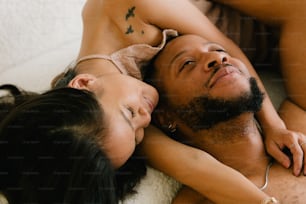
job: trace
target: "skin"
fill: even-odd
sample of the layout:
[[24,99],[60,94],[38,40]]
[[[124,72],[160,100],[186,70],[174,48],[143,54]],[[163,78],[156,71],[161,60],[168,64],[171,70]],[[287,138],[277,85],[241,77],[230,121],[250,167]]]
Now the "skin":
[[[169,97],[169,103],[175,107],[186,104],[194,98],[204,94],[214,98],[221,98],[225,100],[231,100],[250,90],[250,86],[249,81],[250,75],[244,64],[238,59],[227,54],[222,47],[208,41],[198,36],[190,35],[186,35],[173,40],[168,45],[156,60],[155,64],[157,71],[157,78],[161,80],[157,87],[163,87],[164,92],[176,98]],[[159,121],[167,121],[167,117],[171,117],[177,124],[177,136],[188,140],[191,145],[208,152],[220,161],[241,172],[257,186],[262,186],[262,180],[269,158],[265,151],[262,138],[254,121],[254,114],[251,112],[244,113],[237,117],[225,122],[218,123],[210,129],[204,129],[196,132],[186,125],[185,121],[181,120],[176,113],[165,109],[166,114],[159,114]],[[275,162],[270,171],[269,178],[270,182],[265,192],[275,196],[280,199],[281,203],[303,203],[306,198],[303,189],[305,189],[305,178],[298,178],[291,175],[290,170],[284,168]],[[205,198],[195,191],[189,188],[184,188],[172,203],[214,203]],[[223,66],[216,73],[212,64],[216,65],[223,64],[230,64],[229,67]],[[299,142],[306,142],[305,137],[301,137]],[[191,79],[193,83],[187,81]],[[278,178],[282,178],[281,182]]]
[[115,72],[97,76],[86,74],[79,75],[70,82],[70,86],[76,87],[83,89],[94,91],[102,105],[107,123],[107,131],[109,136],[103,142],[103,146],[107,154],[115,167],[120,167],[133,153],[137,144],[141,142],[144,136],[144,129],[150,124],[151,118],[151,114],[158,101],[158,94],[155,88],[141,81],[127,75],[123,75],[117,70],[113,70]]
[[[159,44],[161,40],[161,33],[162,29],[169,28],[175,29],[182,34],[194,33],[208,38],[209,40],[221,43],[226,49],[231,50],[231,54],[241,58],[253,75],[257,76],[251,65],[238,47],[232,41],[228,39],[213,25],[209,21],[201,12],[188,1],[184,0],[155,0],[154,2],[149,0],[116,0],[112,1],[92,0],[88,0],[85,5],[82,14],[84,27],[83,36],[78,58],[91,54],[108,54],[130,45],[137,43],[146,43],[154,46]],[[217,202],[224,203],[237,203],[237,201],[244,201],[247,203],[257,203],[266,196],[251,185],[239,174],[215,161],[205,153],[183,145],[171,140],[159,131],[149,129],[146,133],[145,142],[142,148],[152,166],[172,176],[183,183],[193,186],[200,192],[209,195],[209,197]],[[286,139],[280,142],[283,146],[287,146],[297,140],[297,136],[294,132],[288,131],[272,106],[271,102],[267,96],[262,110],[258,115],[262,123],[265,124],[265,132],[267,136],[274,135],[273,139],[277,141],[286,135]],[[90,74],[94,76],[111,73],[116,69],[110,61],[95,59],[81,62],[77,68],[78,74]],[[296,146],[297,151],[295,155],[296,172],[300,170],[302,166],[302,151]],[[224,190],[220,188],[223,182],[213,182],[219,179],[223,181],[227,181],[233,185],[233,189],[229,190]],[[156,143],[154,143],[156,138],[169,148],[160,151],[156,151]],[[185,175],[193,170],[199,176],[197,179],[193,178],[188,179]],[[291,161],[284,155],[281,159],[284,165],[289,166]],[[179,155],[186,155],[184,162],[171,159]],[[209,185],[197,185],[198,179],[207,180]],[[181,167],[181,162],[189,164],[188,169]],[[275,146],[274,151],[280,152],[279,146]],[[164,155],[172,155],[174,156],[165,158]],[[236,192],[248,192],[243,195]],[[80,88],[78,85],[70,87]],[[94,92],[95,89],[87,88]],[[220,172],[214,170],[220,168]],[[105,110],[111,108],[106,106]]]
[[[259,82],[260,87],[264,90],[263,86],[252,66],[240,49],[230,40],[223,35],[201,12],[188,1],[184,0],[175,1],[171,0],[164,1],[160,0],[154,1],[154,5],[149,0],[109,1],[88,0],[83,8],[83,21],[84,25],[83,36],[79,57],[91,54],[110,54],[117,50],[136,43],[145,43],[155,46],[161,41],[161,29],[172,28],[176,30],[181,34],[186,34],[190,33],[199,35],[213,42],[217,42],[226,48],[232,56],[239,57],[246,66],[250,72]],[[269,97],[266,97],[262,109],[257,115],[261,123],[270,148],[267,150],[281,163],[286,167],[291,166],[291,161],[286,155],[281,152],[282,147],[295,145],[291,150],[294,156],[294,174],[298,175],[302,169],[303,163],[303,152],[298,144],[298,136],[295,132],[289,131],[274,109]],[[110,61],[104,60],[90,60],[91,63],[90,68],[87,61],[80,64],[78,68],[79,73],[90,73],[95,75],[99,74],[98,66],[109,67],[111,70],[114,66]],[[172,4],[176,5],[175,10]],[[179,11],[184,10],[184,12]]]
[[[281,2],[272,0],[273,1],[262,1],[264,0],[255,1],[217,0],[217,2],[228,5],[235,9],[239,10],[251,16],[255,16],[260,20],[268,25],[280,28],[280,46],[281,69],[284,80],[284,84],[287,92],[287,97],[283,102],[279,110],[279,114],[285,123],[288,129],[294,130],[306,134],[306,128],[305,124],[306,116],[306,93],[305,95],[306,83],[305,79],[306,71],[304,64],[306,63],[304,54],[306,45],[305,37],[306,29],[306,20],[305,16],[306,8],[306,2],[302,0],[294,1],[294,2],[287,0]],[[278,157],[277,152],[273,151],[274,143],[270,138],[266,138],[266,147],[269,153],[275,157]],[[292,142],[294,146],[299,146],[296,142]],[[306,171],[304,167],[304,175]],[[281,147],[283,146],[277,143]]]

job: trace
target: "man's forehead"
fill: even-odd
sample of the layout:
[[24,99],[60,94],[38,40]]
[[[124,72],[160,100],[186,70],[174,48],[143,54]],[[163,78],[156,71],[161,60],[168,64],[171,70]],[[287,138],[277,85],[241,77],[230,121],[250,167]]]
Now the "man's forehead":
[[180,36],[170,41],[166,46],[161,52],[157,60],[162,60],[162,62],[169,62],[173,61],[178,57],[183,54],[198,48],[204,47],[209,45],[213,45],[220,46],[219,44],[212,42],[209,41],[199,36],[191,35],[188,35],[184,36]]
[[175,38],[168,43],[167,42],[166,48],[170,48],[174,46],[180,46],[187,45],[185,46],[192,44],[199,44],[204,43],[204,44],[209,42],[208,40],[202,37],[201,36],[188,34],[189,35],[182,35]]

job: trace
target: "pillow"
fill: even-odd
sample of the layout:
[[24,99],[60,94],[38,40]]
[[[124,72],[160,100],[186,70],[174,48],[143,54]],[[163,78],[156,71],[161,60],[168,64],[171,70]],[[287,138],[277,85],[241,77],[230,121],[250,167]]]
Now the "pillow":
[[82,30],[81,10],[86,0],[15,0],[0,0],[0,54],[1,58],[0,63],[0,83],[12,83],[30,91],[43,91],[49,88],[50,81],[57,73],[61,72],[70,61],[76,57],[79,48]]
[[51,88],[50,84],[53,78],[57,75],[62,72],[71,61],[76,58],[78,53],[80,40],[77,40],[64,44],[51,51],[47,52],[36,57],[28,60],[15,66],[10,67],[9,69],[5,69],[0,75],[1,84],[10,83],[16,85],[21,88],[27,91],[31,91],[40,92],[45,91]]

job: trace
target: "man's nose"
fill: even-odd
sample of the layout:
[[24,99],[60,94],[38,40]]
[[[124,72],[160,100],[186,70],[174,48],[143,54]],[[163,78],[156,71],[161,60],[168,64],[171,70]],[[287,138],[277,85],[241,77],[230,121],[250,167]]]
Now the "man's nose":
[[216,52],[212,52],[207,56],[204,68],[206,71],[210,71],[227,62],[228,60],[228,55],[227,57],[225,53]]

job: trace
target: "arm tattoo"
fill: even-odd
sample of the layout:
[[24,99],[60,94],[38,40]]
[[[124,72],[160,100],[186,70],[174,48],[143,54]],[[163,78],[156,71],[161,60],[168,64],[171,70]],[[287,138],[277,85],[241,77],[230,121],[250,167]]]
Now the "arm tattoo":
[[129,8],[127,13],[125,17],[126,21],[131,17],[134,17],[135,15],[135,13],[134,12],[136,7],[134,6],[130,8]]
[[134,31],[132,25],[131,25],[126,29],[128,30],[124,33],[127,34],[132,34]]

